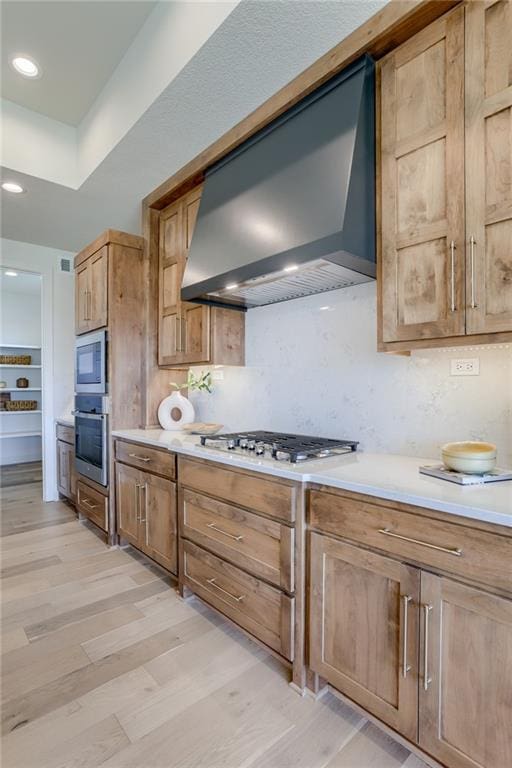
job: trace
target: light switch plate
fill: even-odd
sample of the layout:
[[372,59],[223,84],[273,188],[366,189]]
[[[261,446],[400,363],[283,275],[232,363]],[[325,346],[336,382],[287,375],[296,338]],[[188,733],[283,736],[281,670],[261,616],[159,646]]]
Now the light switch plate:
[[472,376],[479,375],[479,358],[461,358],[457,359],[451,359],[450,364],[450,375],[455,376]]

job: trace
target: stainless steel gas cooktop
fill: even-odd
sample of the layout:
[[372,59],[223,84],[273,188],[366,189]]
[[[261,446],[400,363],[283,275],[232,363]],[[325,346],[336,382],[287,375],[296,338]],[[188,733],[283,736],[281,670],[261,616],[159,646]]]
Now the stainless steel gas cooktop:
[[310,460],[315,460],[352,452],[357,449],[358,441],[331,439],[302,435],[262,431],[251,431],[247,432],[222,434],[210,436],[201,436],[201,445],[230,452],[295,463]]

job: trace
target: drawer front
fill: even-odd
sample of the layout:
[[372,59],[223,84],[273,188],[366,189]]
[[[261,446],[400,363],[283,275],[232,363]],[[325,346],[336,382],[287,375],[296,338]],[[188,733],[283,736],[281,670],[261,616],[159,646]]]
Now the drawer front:
[[108,531],[108,498],[80,481],[77,481],[77,507],[79,512],[83,514],[102,529]]
[[193,543],[182,540],[182,579],[184,584],[207,602],[287,659],[293,660],[293,644],[294,598],[289,597],[279,590],[243,572],[236,567],[198,547]]
[[75,444],[75,432],[74,427],[64,425],[60,424],[56,424],[56,435],[57,439],[70,444],[73,445]]
[[202,492],[242,507],[290,522],[295,521],[295,498],[296,490],[293,485],[288,485],[283,481],[274,481],[251,474],[241,473],[192,460],[180,458],[179,471],[180,483],[188,488]]
[[180,508],[181,534],[255,575],[273,583],[291,593],[294,588],[293,557],[294,529],[282,524],[186,489],[182,493]]
[[115,449],[115,454],[116,460],[121,461],[132,466],[154,473],[162,475],[170,479],[174,479],[176,475],[176,456],[172,453],[151,448],[143,445],[125,442],[126,441],[116,440]]
[[401,558],[432,567],[491,586],[512,591],[512,538],[408,512],[386,508],[379,505],[338,496],[320,491],[311,491],[309,509],[310,526],[315,529],[386,551]]

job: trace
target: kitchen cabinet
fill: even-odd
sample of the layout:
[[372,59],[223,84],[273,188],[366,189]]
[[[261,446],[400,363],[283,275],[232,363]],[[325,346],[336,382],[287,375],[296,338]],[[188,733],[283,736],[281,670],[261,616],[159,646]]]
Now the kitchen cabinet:
[[76,497],[76,482],[75,459],[74,434],[74,428],[63,425],[57,424],[56,432],[57,438],[56,444],[57,452],[57,485],[59,493],[71,501],[74,501]]
[[378,67],[380,82],[380,205],[379,348],[388,351],[401,351],[421,347],[477,342],[503,341],[512,330],[512,253],[509,246],[512,235],[512,97],[510,93],[512,14],[509,2],[474,3],[459,7],[442,17],[383,58]]
[[449,768],[503,768],[512,764],[512,659],[512,539],[509,531],[403,504],[360,496],[349,492],[313,488],[309,500],[309,666],[343,694]]
[[[118,535],[146,554],[172,573],[177,575],[177,529],[176,484],[170,479],[138,468],[141,454],[140,447],[120,441],[116,441],[116,462],[115,467],[116,489],[116,511]],[[128,458],[130,450],[134,456],[132,466],[120,462],[119,457]],[[175,455],[152,450],[152,454],[161,453],[170,459],[175,460]]]
[[103,531],[108,532],[109,528],[108,514],[109,498],[107,491],[103,488],[92,483],[92,481],[85,482],[81,475],[78,475],[77,482],[76,508],[80,515],[86,517]]
[[512,762],[512,601],[427,572],[421,572],[421,665],[419,725],[419,744],[427,752],[451,768],[509,768]]
[[165,367],[186,366],[198,363],[213,364],[242,365],[244,361],[244,313],[180,301],[181,285],[200,203],[202,187],[197,187],[161,211],[159,217],[159,300],[158,357],[159,365]]
[[93,254],[76,269],[75,282],[76,331],[77,335],[106,326],[108,321],[108,246],[104,246]]
[[417,738],[418,623],[420,571],[389,558],[313,533],[310,542],[311,575],[310,596],[310,667],[357,703],[412,740]]

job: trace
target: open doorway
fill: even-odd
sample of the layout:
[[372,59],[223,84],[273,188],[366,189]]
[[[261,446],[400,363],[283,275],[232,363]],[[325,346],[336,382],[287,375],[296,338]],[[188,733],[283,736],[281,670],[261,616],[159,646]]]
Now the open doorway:
[[42,369],[42,278],[40,274],[2,266],[0,270],[0,485],[4,487],[33,484],[32,491],[42,497],[43,455],[42,432],[44,400]]

